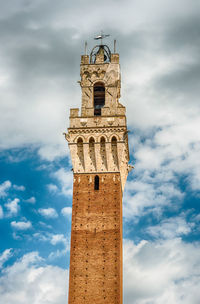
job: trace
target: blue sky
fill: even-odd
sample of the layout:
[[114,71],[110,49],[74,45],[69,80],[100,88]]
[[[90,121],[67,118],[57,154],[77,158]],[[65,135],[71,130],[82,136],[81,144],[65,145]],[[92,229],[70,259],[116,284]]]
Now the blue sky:
[[200,4],[194,0],[162,1],[155,0],[95,1],[87,0],[83,2],[78,0],[71,3],[62,0],[57,3],[50,0],[38,1],[18,0],[14,2],[0,0],[1,7],[0,18],[0,39],[1,43],[0,58],[0,110],[1,116],[0,135],[0,297],[3,304],[25,304],[32,299],[32,304],[44,304],[67,303],[72,192],[72,168],[67,145],[63,135],[68,126],[69,108],[80,107],[81,97],[80,88],[78,84],[80,56],[84,51],[84,41],[87,40],[89,51],[94,45],[93,37],[102,30],[112,35],[107,41],[112,50],[113,39],[117,39],[117,49],[120,55],[122,78],[122,95],[120,101],[127,109],[127,116],[131,162],[135,168],[129,175],[125,189],[123,200],[124,274],[124,304],[198,304],[200,296],[200,210],[199,206],[200,192],[200,122],[199,84],[200,70]]

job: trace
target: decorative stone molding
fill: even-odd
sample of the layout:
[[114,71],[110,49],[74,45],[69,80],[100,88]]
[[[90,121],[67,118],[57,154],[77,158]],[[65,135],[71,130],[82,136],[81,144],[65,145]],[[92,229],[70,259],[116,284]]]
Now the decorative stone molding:
[[[68,142],[71,154],[73,169],[74,173],[91,173],[114,172],[120,172],[122,188],[123,191],[127,176],[132,167],[128,164],[129,158],[127,129],[125,112],[126,108],[119,102],[121,83],[119,60],[118,54],[111,54],[111,62],[105,63],[100,60],[98,64],[89,64],[88,56],[82,56],[80,73],[81,79],[80,83],[82,90],[82,99],[81,114],[79,117],[79,109],[70,109],[70,126],[68,129],[68,134],[65,133],[65,137]],[[102,107],[100,116],[95,116],[94,107],[94,84],[102,81],[105,86],[105,105]]]

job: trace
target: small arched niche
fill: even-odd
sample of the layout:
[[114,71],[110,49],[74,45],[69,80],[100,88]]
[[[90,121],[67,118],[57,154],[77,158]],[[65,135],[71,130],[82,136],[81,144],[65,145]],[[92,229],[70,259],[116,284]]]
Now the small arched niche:
[[83,144],[83,140],[80,136],[77,141],[78,146],[82,146]]
[[112,146],[116,146],[117,144],[117,139],[114,135],[111,140],[111,142]]
[[104,83],[100,82],[98,82],[94,84],[94,115],[97,116],[101,116],[101,109],[105,104],[105,88]]
[[95,147],[94,146],[95,141],[93,137],[92,136],[89,140],[89,147],[91,148]]
[[99,190],[99,177],[100,176],[96,175],[94,181],[94,190]]
[[101,145],[105,145],[105,138],[102,136],[100,140]]

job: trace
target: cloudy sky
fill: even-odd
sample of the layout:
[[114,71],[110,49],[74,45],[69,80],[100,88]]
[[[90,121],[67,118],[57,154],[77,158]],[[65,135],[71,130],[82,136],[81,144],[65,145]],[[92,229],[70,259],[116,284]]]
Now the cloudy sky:
[[84,51],[84,41],[87,40],[90,50],[94,45],[93,37],[102,30],[112,36],[107,41],[112,50],[113,39],[117,39],[117,50],[120,54],[122,78],[122,92],[121,103],[127,107],[127,113],[131,161],[135,167],[128,179],[123,199],[124,247],[124,304],[198,304],[200,297],[200,210],[199,206],[200,192],[200,100],[200,2],[196,0],[104,0],[100,1],[34,0],[0,0],[0,110],[1,117],[0,134],[0,301],[5,304],[25,304],[31,301],[32,304],[67,304],[70,226],[72,194],[72,179],[71,166],[67,144],[62,134],[68,127],[69,108],[80,106],[80,88],[77,82],[80,78],[79,73],[80,56]]

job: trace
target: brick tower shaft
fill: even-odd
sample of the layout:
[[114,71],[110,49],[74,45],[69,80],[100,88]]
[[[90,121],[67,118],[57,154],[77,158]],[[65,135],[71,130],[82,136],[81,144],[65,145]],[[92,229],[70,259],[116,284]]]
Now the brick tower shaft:
[[102,173],[97,176],[99,176],[99,190],[94,190],[95,182],[95,174],[75,174],[74,179],[72,223],[71,242],[69,302],[69,304],[92,303],[100,304],[105,303],[109,304],[122,303],[122,199],[120,173]]

